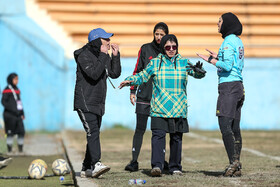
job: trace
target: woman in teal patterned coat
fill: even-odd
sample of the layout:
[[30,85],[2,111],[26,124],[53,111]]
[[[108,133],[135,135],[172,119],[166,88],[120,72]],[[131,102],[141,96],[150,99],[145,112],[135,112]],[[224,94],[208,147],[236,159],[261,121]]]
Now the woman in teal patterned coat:
[[141,72],[133,76],[128,77],[120,84],[119,89],[125,86],[140,85],[145,82],[147,82],[150,78],[153,79],[153,89],[150,114],[151,118],[152,142],[152,154],[151,163],[152,167],[151,174],[153,176],[161,176],[164,163],[165,153],[165,139],[166,133],[170,133],[170,147],[169,170],[170,174],[182,174],[181,158],[182,146],[182,137],[183,133],[187,133],[189,130],[187,118],[187,90],[188,74],[196,78],[201,78],[205,76],[205,72],[202,68],[202,64],[198,63],[194,66],[191,63],[188,58],[183,58],[178,52],[178,42],[175,35],[170,34],[163,37],[160,44],[161,52],[156,58],[152,59],[145,69]]

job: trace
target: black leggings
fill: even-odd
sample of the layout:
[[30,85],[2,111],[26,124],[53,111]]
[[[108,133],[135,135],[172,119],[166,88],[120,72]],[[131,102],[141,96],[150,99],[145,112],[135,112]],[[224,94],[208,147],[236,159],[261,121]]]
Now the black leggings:
[[240,121],[239,119],[235,119],[222,116],[219,116],[218,118],[219,122],[220,130],[221,131],[224,144],[228,157],[230,165],[231,164],[238,159],[239,162],[242,146],[242,140],[240,128]]
[[147,122],[149,115],[140,114],[136,113],[137,120],[136,127],[133,139],[132,156],[132,161],[137,161],[140,153],[141,145],[142,147],[143,136],[146,130],[147,124]]

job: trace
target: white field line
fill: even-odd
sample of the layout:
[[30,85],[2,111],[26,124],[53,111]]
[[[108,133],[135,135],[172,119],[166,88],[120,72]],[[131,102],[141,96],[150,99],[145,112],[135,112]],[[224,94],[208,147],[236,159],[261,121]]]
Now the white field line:
[[184,160],[191,163],[197,163],[201,162],[201,161],[188,157],[184,157]]
[[[263,157],[270,158],[268,159],[280,161],[280,157],[276,156],[274,156],[268,155],[253,149],[247,148],[242,148],[243,151],[246,151],[258,156]],[[186,135],[190,137],[200,139],[206,141],[214,142],[219,144],[223,144],[223,141],[219,139],[213,138],[209,138],[198,134],[192,133],[187,133]]]

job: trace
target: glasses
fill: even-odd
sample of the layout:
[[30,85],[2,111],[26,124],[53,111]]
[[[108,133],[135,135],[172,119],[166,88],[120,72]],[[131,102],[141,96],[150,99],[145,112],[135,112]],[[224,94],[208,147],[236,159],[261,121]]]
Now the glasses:
[[173,50],[177,50],[177,46],[175,45],[173,45],[171,46],[168,45],[164,47],[166,51],[170,51],[172,47]]

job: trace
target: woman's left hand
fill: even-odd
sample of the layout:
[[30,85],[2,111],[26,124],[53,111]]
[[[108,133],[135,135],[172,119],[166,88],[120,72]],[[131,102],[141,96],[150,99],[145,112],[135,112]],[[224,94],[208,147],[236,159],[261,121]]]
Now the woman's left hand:
[[122,82],[121,82],[118,88],[121,89],[126,86],[129,86],[130,83],[134,81],[124,81]]

